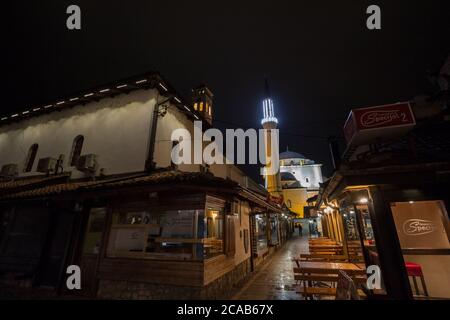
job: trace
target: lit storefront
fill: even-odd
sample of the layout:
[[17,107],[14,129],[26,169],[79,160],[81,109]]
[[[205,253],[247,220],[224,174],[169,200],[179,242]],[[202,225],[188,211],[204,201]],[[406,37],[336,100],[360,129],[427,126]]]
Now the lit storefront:
[[[19,239],[14,228],[8,228],[0,239],[3,249],[0,253],[0,268],[8,274],[34,257],[36,262],[27,269],[39,282],[19,283],[25,289],[32,289],[35,293],[41,284],[53,287],[56,292],[65,293],[63,271],[66,265],[79,265],[83,273],[80,295],[90,297],[121,299],[154,299],[219,298],[252,271],[254,257],[252,233],[257,235],[257,253],[270,251],[269,232],[273,234],[268,217],[270,211],[275,215],[281,214],[281,209],[266,202],[266,197],[239,186],[234,182],[199,173],[185,173],[177,171],[167,171],[134,178],[127,178],[80,183],[70,192],[57,193],[58,198],[52,198],[54,190],[65,190],[74,185],[62,183],[56,187],[52,185],[4,199],[0,208],[2,226],[9,225],[19,217],[23,221],[50,215],[58,217],[50,227],[61,227],[60,232],[46,232],[30,227],[30,234]],[[59,252],[60,256],[52,255],[53,260],[30,256],[43,250],[38,240]],[[34,244],[39,249],[22,256],[15,248]],[[250,221],[256,217],[258,222],[254,231]],[[42,206],[42,215],[36,210]],[[28,200],[24,206],[23,196]],[[52,240],[47,236],[55,234]],[[8,285],[18,285],[17,281]],[[51,270],[53,277],[48,279]],[[64,212],[68,212],[69,221]]]
[[450,198],[450,151],[448,142],[450,138],[448,111],[436,104],[418,106],[414,103],[405,102],[387,105],[355,109],[351,111],[344,128],[347,148],[341,157],[333,153],[336,170],[332,177],[322,185],[316,206],[321,211],[324,234],[343,244],[342,255],[350,261],[364,262],[365,266],[379,266],[381,271],[381,289],[366,292],[372,297],[399,299],[450,299],[450,224],[449,220]]
[[256,252],[258,255],[262,255],[266,252],[268,251],[268,231],[267,214],[259,214],[255,215],[255,217],[256,222],[254,232],[254,236],[256,240]]
[[[323,213],[322,222],[325,226],[325,235],[345,244],[343,254],[355,261],[364,261],[366,266],[378,265],[382,273],[382,290],[377,290],[376,295],[386,295],[391,298],[405,299],[410,298],[450,298],[450,225],[448,212],[450,183],[446,177],[432,172],[444,172],[450,169],[450,165],[429,165],[397,166],[360,170],[342,170],[335,173],[321,194],[321,205]],[[415,179],[410,179],[413,171]]]

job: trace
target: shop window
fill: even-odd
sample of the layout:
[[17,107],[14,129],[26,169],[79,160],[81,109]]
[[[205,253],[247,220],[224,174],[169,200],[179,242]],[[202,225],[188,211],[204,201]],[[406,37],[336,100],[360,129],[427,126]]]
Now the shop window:
[[359,237],[357,225],[356,214],[354,210],[342,210],[343,214],[343,217],[344,227],[348,241],[358,241]]
[[145,258],[158,259],[193,260],[203,260],[224,253],[224,208],[207,206],[205,210],[168,210],[154,209],[134,211],[122,211],[113,213],[112,223],[107,250],[107,256],[112,257]]
[[[196,234],[198,216],[203,214],[201,210],[171,210],[160,212],[154,211],[121,212],[113,214],[113,222],[108,247],[108,256],[124,257],[174,259],[184,260],[202,258],[202,247],[196,245],[202,243],[202,239]],[[198,249],[200,249],[200,254],[196,254]]]
[[357,208],[360,214],[364,233],[363,236],[365,241],[369,243],[373,241],[374,241],[374,235],[371,221],[368,208],[367,205],[358,205]]
[[[374,237],[374,233],[371,220],[369,208],[367,204],[355,204],[349,199],[344,199],[340,204],[340,210],[342,221],[342,226],[339,232],[344,234],[345,240],[347,248],[347,252],[349,261],[357,263],[365,263],[366,267],[373,265],[380,266],[378,251]],[[375,293],[382,295],[386,294],[384,283],[382,277],[381,284],[381,289]],[[337,226],[341,224],[338,219],[333,219]],[[334,227],[332,224],[327,222],[327,228]]]
[[272,245],[276,245],[279,243],[278,238],[279,240],[278,233],[278,219],[276,214],[271,214],[270,217],[270,233],[271,235],[270,240],[270,244]]
[[106,208],[93,208],[90,212],[88,224],[86,233],[83,245],[83,255],[95,255],[99,254],[105,221],[106,215]]
[[33,144],[29,149],[26,159],[24,169],[23,171],[26,172],[31,172],[32,170],[33,165],[35,161],[38,149],[38,144]]
[[268,244],[267,237],[267,222],[266,215],[264,214],[259,214],[255,216],[256,221],[256,225],[255,234],[257,242],[257,249],[258,253],[260,252],[264,252],[267,248]]
[[224,227],[224,210],[222,209],[209,207],[206,211],[205,218],[204,245],[205,257],[208,258],[220,254],[224,252],[223,244],[224,234],[223,235]]

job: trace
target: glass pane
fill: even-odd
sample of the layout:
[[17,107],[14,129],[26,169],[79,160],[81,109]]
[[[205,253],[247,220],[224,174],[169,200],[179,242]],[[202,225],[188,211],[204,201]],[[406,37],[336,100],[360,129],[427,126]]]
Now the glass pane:
[[267,248],[268,243],[267,242],[267,222],[266,215],[264,214],[259,214],[255,216],[256,222],[256,230],[255,230],[257,241],[257,250],[258,252],[263,251]]
[[103,232],[105,222],[106,214],[106,208],[92,208],[90,212],[88,224],[83,246],[83,254],[98,254],[101,244],[101,240]]
[[[203,250],[199,232],[198,216],[204,216],[203,210],[170,210],[163,212],[159,212],[156,210],[148,211],[118,212],[113,215],[113,225],[111,231],[110,240],[108,246],[108,254],[111,256],[118,256],[142,258],[167,259],[193,259],[202,258],[203,254]],[[195,252],[201,252],[200,256]]]
[[277,245],[278,243],[278,219],[276,215],[271,213],[270,218],[271,237],[270,242],[271,240],[271,245]]
[[450,224],[444,203],[440,201],[411,201],[409,202],[401,202],[391,203],[391,208],[404,258],[412,291],[415,297],[419,298],[425,296],[429,296],[435,298],[450,298],[450,247],[449,236]]
[[205,258],[209,258],[219,254],[223,254],[224,250],[223,244],[224,234],[223,235],[224,227],[224,212],[223,208],[216,208],[208,207],[204,219],[204,227],[205,225],[204,234],[205,241],[204,244],[204,254]]

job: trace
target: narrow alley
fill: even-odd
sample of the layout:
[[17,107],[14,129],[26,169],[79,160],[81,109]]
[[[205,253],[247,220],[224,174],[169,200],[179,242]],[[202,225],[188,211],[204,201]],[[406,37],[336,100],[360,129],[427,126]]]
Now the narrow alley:
[[295,282],[293,274],[293,265],[292,258],[299,255],[300,252],[308,252],[308,236],[296,236],[291,239],[263,265],[235,295],[230,299],[235,300],[300,300],[300,295],[295,292]]

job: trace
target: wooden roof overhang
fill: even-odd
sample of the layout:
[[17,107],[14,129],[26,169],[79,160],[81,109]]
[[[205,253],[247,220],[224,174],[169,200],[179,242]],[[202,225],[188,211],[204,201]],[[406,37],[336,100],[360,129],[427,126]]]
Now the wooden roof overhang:
[[320,193],[317,208],[326,202],[338,198],[344,190],[351,188],[362,188],[375,185],[386,187],[393,187],[412,188],[423,185],[440,184],[445,183],[450,185],[450,162],[443,162],[439,163],[432,163],[408,165],[401,165],[361,169],[351,170],[351,169],[336,171],[332,177],[324,190]]
[[40,185],[33,188],[26,188],[15,192],[3,193],[0,197],[0,203],[22,202],[25,200],[42,200],[55,199],[67,201],[82,201],[95,198],[114,199],[126,198],[127,196],[149,194],[153,192],[204,193],[218,194],[228,197],[239,197],[247,200],[262,210],[270,210],[274,212],[281,212],[281,209],[265,200],[263,197],[252,191],[239,185],[233,181],[212,176],[211,174],[206,174],[194,172],[163,171],[150,174],[140,174],[126,177],[92,181],[62,182],[57,180],[59,183],[48,184],[44,186]]

